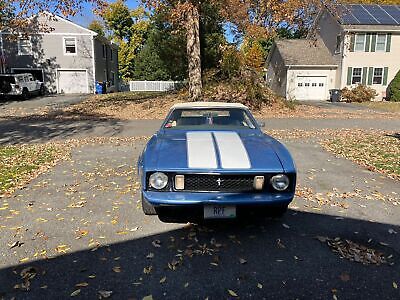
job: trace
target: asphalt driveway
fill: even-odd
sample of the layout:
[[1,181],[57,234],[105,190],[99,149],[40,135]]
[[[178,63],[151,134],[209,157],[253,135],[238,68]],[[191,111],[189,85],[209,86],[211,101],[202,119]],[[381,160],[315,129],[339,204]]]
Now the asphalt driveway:
[[[103,299],[111,295],[112,299],[142,299],[147,296],[157,299],[227,299],[231,298],[252,299],[361,299],[399,299],[400,269],[400,190],[398,182],[368,171],[346,160],[337,158],[324,151],[312,140],[285,141],[294,156],[299,170],[299,194],[283,219],[266,219],[198,226],[160,223],[156,217],[143,215],[140,208],[137,181],[134,167],[138,154],[144,145],[142,141],[84,146],[74,150],[71,161],[63,162],[46,174],[41,176],[11,198],[1,200],[8,203],[7,209],[0,210],[1,249],[0,272],[0,299],[35,299]],[[380,264],[363,264],[376,255],[383,259]],[[332,252],[332,243],[349,246]]]

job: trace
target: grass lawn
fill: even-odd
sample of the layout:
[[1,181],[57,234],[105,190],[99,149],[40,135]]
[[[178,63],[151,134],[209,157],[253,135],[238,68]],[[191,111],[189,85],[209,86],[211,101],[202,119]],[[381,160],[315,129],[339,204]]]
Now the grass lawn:
[[358,105],[367,107],[373,109],[377,109],[390,112],[400,112],[400,102],[393,102],[385,101],[383,102],[371,102],[359,103]]
[[392,178],[400,180],[400,132],[396,133],[372,132],[357,130],[349,131],[335,135],[327,140],[321,142],[322,146],[327,150],[332,152],[339,156],[349,159],[363,166],[372,171],[376,171],[387,175]]
[[56,145],[42,144],[38,145],[33,145],[3,146],[0,146],[0,195],[12,192],[14,189],[27,182],[41,172],[46,170],[65,154],[64,146]]

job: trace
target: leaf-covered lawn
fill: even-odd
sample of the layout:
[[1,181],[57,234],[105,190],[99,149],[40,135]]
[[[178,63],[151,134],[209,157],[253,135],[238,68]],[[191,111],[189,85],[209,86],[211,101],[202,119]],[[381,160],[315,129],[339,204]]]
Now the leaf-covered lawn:
[[371,132],[359,130],[352,131],[344,131],[321,143],[325,149],[334,153],[337,155],[347,158],[359,164],[368,168],[369,170],[383,173],[395,179],[400,179],[400,133]]
[[49,167],[65,153],[61,145],[39,144],[33,145],[3,146],[0,146],[0,195],[11,192],[20,185],[34,177],[39,173],[45,170]]
[[393,112],[400,112],[400,102],[387,102],[385,101],[381,102],[370,102],[360,103],[356,105],[365,106],[372,109],[376,109],[384,111]]

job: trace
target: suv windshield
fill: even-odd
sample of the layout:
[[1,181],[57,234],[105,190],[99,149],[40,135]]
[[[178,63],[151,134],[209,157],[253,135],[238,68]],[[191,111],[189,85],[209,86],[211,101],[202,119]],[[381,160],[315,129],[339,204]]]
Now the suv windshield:
[[15,77],[13,76],[0,76],[0,84],[2,85],[4,83],[15,84]]
[[177,109],[172,112],[165,124],[163,128],[170,129],[255,129],[256,127],[249,116],[246,110],[238,108],[218,108],[216,109]]

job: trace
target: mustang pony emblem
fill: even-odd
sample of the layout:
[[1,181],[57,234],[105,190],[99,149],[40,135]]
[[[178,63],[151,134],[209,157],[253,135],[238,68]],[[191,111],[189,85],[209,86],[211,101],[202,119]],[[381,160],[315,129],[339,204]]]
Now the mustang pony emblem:
[[219,187],[222,185],[220,184],[224,181],[220,178],[218,178],[216,182],[217,182]]

